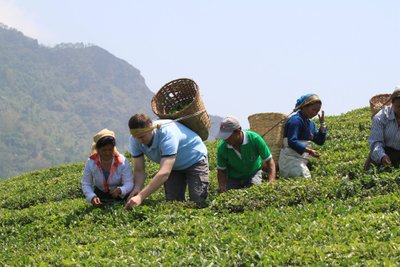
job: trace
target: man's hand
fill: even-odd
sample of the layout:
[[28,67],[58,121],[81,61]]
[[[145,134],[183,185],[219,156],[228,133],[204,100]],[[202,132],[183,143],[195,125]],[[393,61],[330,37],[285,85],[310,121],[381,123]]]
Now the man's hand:
[[138,206],[142,203],[142,199],[140,195],[135,195],[137,196],[134,196],[128,199],[127,204],[126,202],[125,209],[127,210],[131,210],[134,206]]
[[219,186],[218,193],[223,193],[227,191],[226,186]]
[[99,197],[96,196],[92,198],[91,202],[94,207],[98,207],[102,205],[101,201]]
[[390,159],[389,156],[385,155],[384,155],[381,160],[382,164],[385,166],[391,166],[392,164]]

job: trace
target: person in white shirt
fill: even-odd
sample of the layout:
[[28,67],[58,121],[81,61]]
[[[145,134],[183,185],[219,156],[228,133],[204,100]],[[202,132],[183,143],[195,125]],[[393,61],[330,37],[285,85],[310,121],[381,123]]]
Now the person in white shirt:
[[112,200],[122,200],[126,198],[132,190],[134,185],[133,173],[128,160],[116,149],[115,133],[107,129],[103,129],[94,136],[93,139],[92,152],[86,163],[84,170],[84,174],[81,182],[82,190],[88,202],[92,203],[93,206],[98,207],[102,205],[102,202]]

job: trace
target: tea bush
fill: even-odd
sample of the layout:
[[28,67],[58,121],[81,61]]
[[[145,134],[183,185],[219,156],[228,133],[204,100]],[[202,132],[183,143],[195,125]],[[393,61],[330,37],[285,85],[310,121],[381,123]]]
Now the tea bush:
[[[70,164],[24,174],[0,182],[0,265],[5,266],[284,266],[301,266],[305,265],[324,266],[348,265],[359,266],[396,266],[400,264],[400,226],[399,222],[400,194],[400,170],[390,169],[382,173],[372,168],[368,173],[362,170],[368,151],[367,139],[370,127],[370,113],[366,107],[338,116],[326,117],[329,133],[326,144],[315,148],[322,153],[321,159],[313,160],[312,179],[286,179],[278,178],[275,184],[264,183],[259,186],[218,194],[216,176],[216,142],[207,143],[210,165],[210,194],[207,208],[197,208],[193,203],[167,202],[161,189],[144,201],[142,206],[136,207],[131,211],[125,211],[122,203],[118,202],[95,208],[85,201],[80,186],[84,163]],[[158,165],[147,161],[146,173],[150,177],[157,173]]]

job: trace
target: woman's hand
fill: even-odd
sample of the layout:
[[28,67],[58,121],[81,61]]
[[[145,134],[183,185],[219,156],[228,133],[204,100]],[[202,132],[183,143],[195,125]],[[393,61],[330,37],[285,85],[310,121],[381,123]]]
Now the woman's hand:
[[118,187],[114,189],[111,193],[112,197],[115,199],[119,197],[121,195],[122,191],[120,187]]
[[96,196],[92,198],[91,202],[94,207],[98,207],[102,205],[101,201],[99,197]]
[[305,152],[307,152],[310,156],[318,158],[319,156],[320,158],[320,153],[319,153],[316,151],[310,148],[306,148]]
[[320,124],[324,124],[324,112],[322,109],[321,114],[322,115],[318,114],[318,117]]

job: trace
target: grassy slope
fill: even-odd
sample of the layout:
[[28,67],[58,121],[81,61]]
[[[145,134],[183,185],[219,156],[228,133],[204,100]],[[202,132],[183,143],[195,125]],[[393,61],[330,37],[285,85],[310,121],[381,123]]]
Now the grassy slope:
[[[208,208],[197,209],[190,203],[170,203],[165,201],[162,190],[153,195],[140,206],[129,212],[124,211],[120,203],[111,204],[101,209],[94,209],[84,199],[80,189],[83,163],[72,164],[29,173],[0,182],[0,265],[76,265],[91,266],[95,265],[182,266],[204,266],[297,265],[400,265],[400,228],[399,223],[400,191],[400,172],[394,169],[380,174],[373,170],[367,174],[361,171],[368,151],[367,142],[370,126],[369,110],[365,108],[326,119],[330,129],[329,137],[326,144],[318,149],[322,152],[321,159],[314,160],[313,179],[279,179],[275,185],[264,184],[250,189],[231,191],[222,195],[216,194],[216,143],[209,143],[211,178],[211,189]],[[157,170],[157,165],[151,164],[148,172],[150,176]]]

